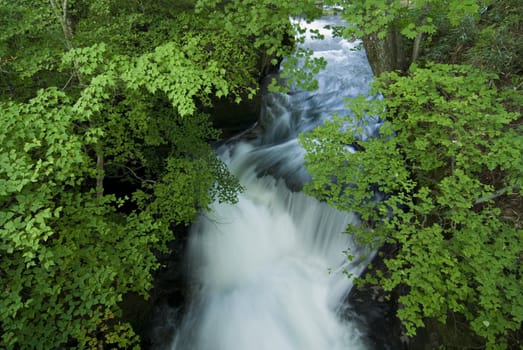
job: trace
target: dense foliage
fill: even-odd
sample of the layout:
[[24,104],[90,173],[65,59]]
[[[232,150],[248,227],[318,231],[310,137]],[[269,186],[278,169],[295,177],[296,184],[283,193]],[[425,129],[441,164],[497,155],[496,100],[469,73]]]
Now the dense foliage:
[[289,21],[289,16],[302,14],[304,8],[311,8],[310,16],[318,12],[312,1],[263,1],[213,1],[25,0],[19,1],[1,0],[0,5],[0,159],[0,348],[77,348],[136,347],[139,340],[132,327],[121,318],[120,302],[131,292],[147,298],[152,281],[152,272],[159,266],[153,251],[166,250],[166,242],[173,239],[173,226],[191,223],[198,211],[214,200],[234,201],[239,185],[213,153],[208,142],[219,137],[208,115],[201,113],[219,99],[237,101],[254,95],[267,57],[275,59],[293,49],[288,40],[296,30]]
[[[234,201],[239,185],[213,153],[208,142],[219,137],[207,112],[219,99],[234,102],[254,96],[262,72],[293,50],[292,42],[304,33],[289,17],[320,15],[314,0],[191,0],[0,0],[0,232],[0,347],[5,348],[136,348],[140,340],[130,324],[123,319],[120,304],[131,293],[147,298],[158,263],[154,251],[164,251],[176,225],[186,225],[213,200]],[[475,1],[348,1],[342,15],[353,25],[344,30],[346,35],[385,37],[394,28],[406,38],[420,63],[405,74],[389,73],[377,79],[375,89],[386,96],[382,102],[358,99],[350,103],[356,117],[364,121],[366,113],[377,114],[386,120],[380,138],[363,141],[343,132],[354,120],[336,119],[303,139],[314,180],[308,191],[342,209],[357,211],[367,224],[351,229],[370,244],[392,243],[398,251],[385,259],[386,269],[367,275],[392,292],[402,287],[400,316],[410,336],[430,317],[441,321],[459,314],[490,348],[519,345],[523,314],[522,287],[522,196],[523,149],[521,124],[522,42],[521,2],[514,0],[497,1],[494,6]],[[286,61],[292,66],[301,61],[305,67],[286,68],[287,80],[313,89],[312,75],[324,62],[310,58],[305,50]],[[353,144],[365,151],[353,153],[345,146]],[[376,189],[384,200],[374,202]]]
[[[434,317],[444,322],[450,311],[460,313],[469,321],[473,330],[485,337],[491,345],[506,343],[511,331],[517,331],[523,320],[522,275],[523,230],[504,214],[502,202],[497,195],[516,196],[523,179],[523,139],[519,134],[522,130],[505,128],[519,116],[506,111],[499,101],[498,92],[491,84],[492,77],[466,66],[433,65],[426,68],[412,67],[408,76],[401,77],[394,73],[383,75],[377,82],[376,88],[391,96],[370,106],[363,98],[350,103],[358,118],[366,119],[365,109],[372,108],[368,112],[379,113],[388,120],[382,128],[380,138],[363,141],[348,133],[339,133],[351,121],[339,119],[310,134],[303,141],[308,153],[309,168],[315,178],[308,191],[339,208],[355,210],[368,224],[354,229],[365,242],[400,244],[402,248],[394,258],[386,260],[387,272],[380,275],[380,283],[389,292],[401,284],[409,286],[409,292],[398,299],[403,306],[397,313],[404,322],[408,335],[413,335],[426,317]],[[373,200],[375,190],[388,195],[378,203]],[[366,151],[353,153],[347,146],[354,144]]]
[[[509,36],[521,36],[521,4],[513,1],[497,2],[493,8],[484,6],[481,19],[478,5],[473,2],[444,2],[407,2],[391,2],[397,5],[385,8],[375,1],[352,1],[348,17],[358,26],[348,28],[346,33],[365,35],[372,32],[382,35],[396,25],[406,37],[415,38],[409,27],[425,34],[432,34],[418,65],[413,64],[407,72],[387,72],[376,78],[373,94],[382,94],[383,99],[360,98],[347,101],[355,116],[343,118],[334,117],[332,121],[303,137],[301,141],[308,152],[306,158],[313,180],[306,191],[343,210],[353,210],[362,217],[364,225],[348,228],[363,242],[377,246],[387,243],[394,248],[394,253],[383,257],[385,266],[365,276],[367,282],[376,283],[399,296],[398,317],[402,320],[407,335],[412,336],[429,321],[436,320],[465,335],[471,329],[477,337],[461,336],[462,347],[486,347],[490,349],[518,348],[522,345],[523,305],[522,289],[523,229],[521,218],[523,207],[523,145],[521,77],[522,50],[518,42],[509,42]],[[384,121],[378,138],[363,140],[354,136],[355,125],[364,125],[369,115],[379,115]],[[443,345],[460,348],[444,335]],[[467,9],[473,10],[474,15],[466,15]]]
[[382,39],[392,27],[397,27],[404,36],[413,40],[419,33],[434,34],[438,28],[438,19],[444,19],[454,26],[459,24],[465,17],[470,16],[474,17],[479,15],[478,11],[482,3],[481,1],[473,0],[454,1],[424,0],[403,1],[403,0],[384,1],[374,0],[350,0],[343,15],[351,25],[345,28],[345,34],[360,37],[372,33],[377,33]]

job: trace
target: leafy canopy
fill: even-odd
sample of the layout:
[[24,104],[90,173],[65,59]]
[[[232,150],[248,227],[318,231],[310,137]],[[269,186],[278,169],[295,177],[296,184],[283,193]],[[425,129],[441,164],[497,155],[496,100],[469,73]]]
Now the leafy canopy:
[[[451,26],[457,26],[465,17],[478,18],[480,7],[484,5],[483,1],[473,0],[453,0],[449,1],[433,0],[411,0],[407,1],[401,0],[384,1],[378,0],[349,0],[344,2],[344,7],[342,15],[351,25],[344,28],[344,35],[350,37],[354,36],[360,38],[375,32],[379,38],[384,38],[391,28],[398,28],[403,36],[409,39],[413,39],[420,33],[431,35],[435,33],[438,28],[438,23],[443,19],[449,22]],[[327,4],[336,4],[336,1],[328,1]]]
[[241,186],[214,154],[209,142],[220,137],[206,111],[219,99],[234,101],[252,97],[256,90],[266,56],[276,60],[293,49],[289,40],[296,31],[288,17],[301,14],[316,15],[318,10],[312,1],[182,1],[60,0],[16,1],[0,0],[0,126],[0,293],[0,347],[47,349],[59,348],[138,347],[139,340],[131,325],[122,319],[121,302],[131,293],[147,298],[154,271],[160,266],[153,251],[166,250],[166,242],[173,239],[173,227],[191,224],[199,211],[215,200],[234,201]]
[[[374,89],[384,94],[384,100],[369,100],[363,97],[348,101],[357,121],[366,125],[369,115],[380,115],[384,120],[379,137],[363,141],[353,135],[357,124],[351,117],[336,118],[300,139],[307,152],[306,161],[314,181],[306,187],[307,192],[343,210],[353,210],[361,216],[365,224],[349,228],[364,242],[378,245],[390,242],[400,249],[394,257],[385,257],[386,270],[367,275],[367,282],[379,282],[387,292],[404,285],[408,291],[398,299],[402,306],[397,313],[405,325],[407,335],[413,335],[428,317],[444,322],[450,313],[462,314],[476,334],[484,338],[489,349],[506,348],[512,335],[522,327],[523,315],[522,278],[523,230],[519,221],[505,213],[504,201],[521,200],[523,179],[523,140],[521,126],[512,123],[521,115],[506,110],[503,103],[507,96],[494,85],[495,77],[469,66],[432,64],[423,69],[413,65],[406,76],[387,72],[375,80]],[[362,152],[353,152],[348,145],[356,145]],[[375,201],[375,192],[380,193],[382,200]]]

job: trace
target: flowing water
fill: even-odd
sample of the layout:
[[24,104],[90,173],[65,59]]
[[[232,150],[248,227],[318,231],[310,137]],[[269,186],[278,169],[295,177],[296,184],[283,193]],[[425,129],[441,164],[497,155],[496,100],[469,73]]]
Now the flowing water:
[[[358,223],[355,215],[340,212],[297,191],[310,178],[303,166],[303,150],[297,142],[297,135],[312,129],[334,114],[346,115],[350,113],[344,106],[343,97],[352,97],[362,93],[367,93],[372,74],[363,50],[357,50],[359,43],[335,38],[323,26],[338,19],[325,18],[307,25],[321,30],[325,37],[323,41],[307,39],[305,45],[328,61],[327,68],[318,75],[319,89],[313,92],[295,91],[286,94],[268,93],[264,96],[261,126],[250,133],[256,137],[240,137],[222,146],[219,152],[245,188],[236,205],[214,203],[211,211],[203,214],[192,228],[188,251],[189,266],[196,285],[193,299],[170,348],[178,350],[302,350],[366,349],[364,331],[345,309],[344,304],[353,282],[343,273],[360,274],[365,266],[357,261],[349,262],[344,252],[359,256],[370,255],[354,243],[350,235],[343,233],[349,223]],[[362,138],[372,136],[380,125],[378,119],[365,128]]]

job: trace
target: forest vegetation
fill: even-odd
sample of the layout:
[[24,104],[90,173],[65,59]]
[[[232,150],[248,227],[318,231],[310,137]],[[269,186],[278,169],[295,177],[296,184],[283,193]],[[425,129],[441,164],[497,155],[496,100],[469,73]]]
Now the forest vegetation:
[[[428,326],[438,339],[435,346],[451,349],[473,348],[500,349],[520,349],[523,345],[523,281],[523,117],[523,2],[510,0],[486,2],[471,0],[449,1],[390,1],[354,0],[342,13],[349,23],[357,24],[342,29],[343,35],[361,37],[376,75],[372,93],[383,97],[371,100],[363,96],[347,101],[355,116],[344,118],[338,117],[300,138],[307,151],[306,162],[314,179],[305,191],[343,210],[355,210],[365,223],[348,229],[364,243],[382,247],[380,265],[369,271],[359,283],[377,284],[397,300],[397,315],[403,324],[405,336],[414,336],[420,328]],[[384,122],[378,138],[365,140],[356,138],[349,127],[353,117],[364,122],[369,115],[380,116]],[[353,153],[348,144],[361,151]]]
[[241,186],[214,154],[210,142],[220,137],[208,112],[215,102],[226,100],[231,105],[256,95],[262,72],[292,51],[289,40],[296,33],[288,18],[300,15],[317,16],[322,12],[312,1],[269,1],[71,0],[0,0],[0,7],[0,197],[0,347],[11,349],[104,348],[131,348],[139,346],[140,340],[132,325],[122,317],[122,303],[129,294],[149,298],[154,272],[159,268],[158,253],[167,251],[167,243],[175,238],[173,231],[190,224],[198,211],[206,208],[214,200],[234,202]]
[[[0,0],[0,345],[8,349],[99,348],[140,348],[140,337],[132,323],[123,316],[122,305],[130,295],[149,298],[155,274],[161,267],[158,254],[214,200],[234,202],[241,187],[214,153],[211,144],[221,133],[213,124],[213,106],[224,102],[233,105],[258,95],[261,77],[296,49],[290,39],[303,32],[288,19],[299,16],[314,19],[322,14],[315,0],[267,0]],[[348,229],[367,243],[394,247],[383,256],[384,265],[369,272],[361,283],[377,283],[399,301],[398,314],[409,336],[430,323],[447,324],[470,335],[463,347],[518,348],[522,346],[523,295],[522,194],[523,171],[522,104],[523,6],[519,0],[479,1],[433,0],[415,1],[346,0],[341,15],[353,25],[338,29],[341,36],[363,38],[367,51],[379,53],[373,63],[377,77],[374,88],[384,99],[371,102],[363,98],[347,102],[359,119],[372,112],[385,120],[380,139],[360,140],[340,131],[345,120],[338,118],[302,138],[313,180],[307,192],[343,210],[356,211],[368,224]],[[286,68],[286,79],[314,89],[313,74],[323,63],[309,59],[305,50],[294,53],[305,60],[305,67]],[[363,152],[348,153],[344,145],[357,144]],[[383,194],[383,201],[372,201],[376,190]]]

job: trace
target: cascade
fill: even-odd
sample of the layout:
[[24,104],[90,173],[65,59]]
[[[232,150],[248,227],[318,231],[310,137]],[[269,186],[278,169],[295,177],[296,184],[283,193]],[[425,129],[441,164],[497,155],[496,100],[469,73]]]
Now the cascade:
[[[320,19],[306,26],[321,30],[326,39],[320,40],[307,39],[303,44],[327,61],[327,68],[318,74],[319,88],[313,92],[296,90],[286,94],[265,93],[262,111],[263,128],[257,128],[255,138],[238,138],[221,146],[218,152],[245,189],[237,204],[214,203],[210,212],[202,213],[192,228],[188,246],[188,263],[195,287],[193,298],[169,348],[176,350],[308,350],[367,349],[361,327],[344,309],[344,303],[353,283],[345,274],[360,275],[366,262],[347,260],[346,253],[368,259],[371,254],[355,243],[350,235],[343,232],[349,223],[358,223],[355,215],[338,211],[298,191],[309,177],[303,165],[304,150],[297,143],[297,135],[312,129],[334,114],[349,115],[342,98],[367,94],[372,75],[364,50],[357,50],[359,43],[333,37],[330,31],[323,28],[327,24],[335,24],[339,19],[333,17]],[[380,126],[379,119],[368,124],[360,136],[364,138],[373,136]]]

